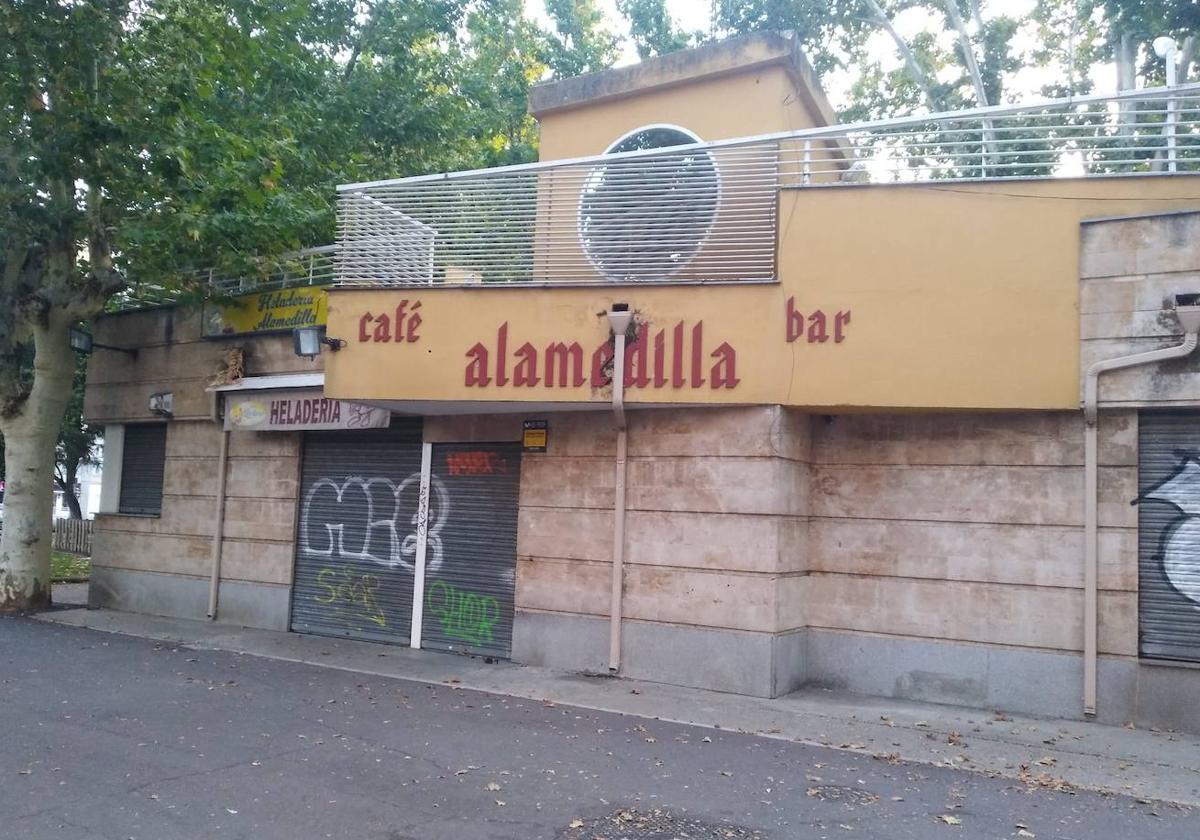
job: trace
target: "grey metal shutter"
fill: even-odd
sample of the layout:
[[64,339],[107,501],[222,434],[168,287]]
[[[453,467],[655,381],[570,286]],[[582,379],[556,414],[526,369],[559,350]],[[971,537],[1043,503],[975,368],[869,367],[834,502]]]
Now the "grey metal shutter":
[[465,651],[504,658],[511,655],[515,581],[518,501],[521,450],[518,444],[439,444],[433,446],[428,537],[422,627],[422,646],[434,649]]
[[161,515],[167,428],[167,423],[125,425],[122,458],[120,491],[118,509],[120,513],[151,515]]
[[419,494],[421,458],[421,420],[395,420],[391,428],[357,432],[306,432],[302,466],[291,625],[294,631],[408,644],[411,628],[415,549],[415,519]]
[[1149,657],[1200,662],[1200,412],[1141,413],[1139,426],[1139,630],[1141,654]]

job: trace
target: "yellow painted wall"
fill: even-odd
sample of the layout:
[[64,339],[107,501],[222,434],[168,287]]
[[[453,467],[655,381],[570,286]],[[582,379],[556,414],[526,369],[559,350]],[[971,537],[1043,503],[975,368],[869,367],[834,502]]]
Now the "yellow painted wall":
[[[375,291],[331,290],[328,334],[350,341],[348,348],[327,357],[327,392],[333,397],[394,400],[571,401],[607,402],[607,389],[465,386],[466,351],[479,340],[494,353],[498,326],[509,323],[508,355],[527,340],[541,351],[549,342],[579,340],[588,358],[608,334],[601,313],[614,301],[626,302],[657,331],[683,321],[687,332],[703,319],[705,379],[715,345],[727,341],[736,351],[738,384],[733,388],[649,388],[630,391],[631,403],[776,403],[817,408],[953,408],[1066,409],[1078,407],[1078,225],[1083,218],[1200,207],[1200,177],[1168,176],[901,186],[861,186],[791,190],[781,194],[780,283],[771,285],[515,288],[438,288]],[[401,299],[420,300],[422,319],[417,342],[358,342],[359,318],[365,312],[391,312]],[[852,312],[842,342],[785,341],[785,315],[789,297],[799,311]]]
[[540,116],[540,160],[549,160],[601,154],[619,137],[641,126],[664,123],[682,126],[694,132],[704,141],[724,139],[812,127],[814,119],[801,102],[800,95],[784,67],[773,65],[666,88],[660,88],[573,108],[553,111]]

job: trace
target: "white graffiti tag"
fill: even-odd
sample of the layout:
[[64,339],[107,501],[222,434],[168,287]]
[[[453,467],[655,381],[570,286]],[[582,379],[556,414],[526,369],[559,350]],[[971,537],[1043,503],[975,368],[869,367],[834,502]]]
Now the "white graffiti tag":
[[1171,584],[1181,595],[1200,605],[1200,458],[1186,454],[1175,472],[1134,500],[1134,504],[1149,500],[1166,502],[1177,508],[1181,515],[1167,526],[1161,552],[1162,569]]
[[[313,483],[304,500],[300,523],[301,550],[311,555],[366,561],[390,568],[414,569],[420,508],[405,522],[401,510],[404,493],[420,488],[420,474],[415,472],[398,485],[386,478],[350,476],[341,482],[324,476]],[[439,570],[443,559],[443,546],[440,533],[447,520],[450,507],[449,495],[442,481],[436,476],[431,476],[426,542],[426,566],[431,571]]]

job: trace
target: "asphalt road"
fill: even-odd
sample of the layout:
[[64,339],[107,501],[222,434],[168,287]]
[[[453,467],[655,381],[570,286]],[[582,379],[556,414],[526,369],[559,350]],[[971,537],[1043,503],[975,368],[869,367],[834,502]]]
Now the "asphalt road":
[[448,840],[562,838],[569,840],[657,840],[718,838],[931,840],[935,838],[1129,840],[1200,837],[1200,814],[1173,806],[1085,792],[1064,792],[948,769],[905,764],[773,739],[578,709],[220,652],[201,651],[14,618],[0,618],[0,832],[2,838],[115,838],[119,840],[368,838],[372,840]]

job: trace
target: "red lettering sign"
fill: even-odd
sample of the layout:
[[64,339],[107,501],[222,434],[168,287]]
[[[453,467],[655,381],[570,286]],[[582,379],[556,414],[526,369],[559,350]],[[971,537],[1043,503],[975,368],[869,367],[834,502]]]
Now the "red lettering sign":
[[[795,307],[795,297],[789,297],[786,303],[785,321],[786,327],[786,340],[790,343],[806,336],[807,343],[825,343],[829,340],[828,317],[822,309],[814,309],[807,317]],[[845,341],[845,329],[851,319],[851,310],[843,310],[836,313],[833,319],[833,337],[835,345]]]
[[420,338],[418,331],[424,319],[417,311],[421,306],[419,299],[410,303],[408,299],[402,299],[392,314],[365,312],[359,319],[358,341],[362,343],[372,342],[377,343],[416,343]]
[[[509,347],[516,343],[511,336],[509,322],[498,326],[494,343],[490,346],[482,342],[475,343],[465,352],[464,384],[469,387],[512,387],[579,388],[588,381],[593,388],[604,387],[612,382],[614,347],[610,340],[601,344],[591,353],[590,378],[584,376],[584,350],[579,343],[551,342],[541,351],[526,341],[510,352]],[[713,347],[706,341],[704,321],[699,321],[689,327],[682,320],[672,327],[669,348],[664,328],[652,336],[649,324],[640,324],[633,341],[627,344],[623,376],[626,389],[692,388],[733,389],[741,382],[736,370],[737,351],[729,342],[722,342]]]

